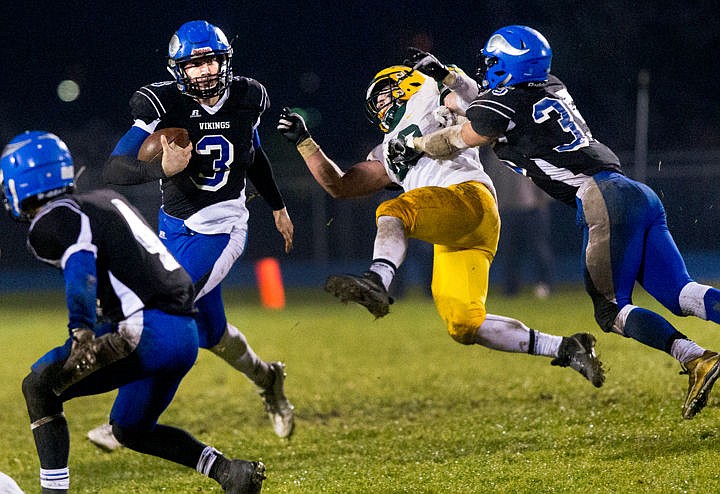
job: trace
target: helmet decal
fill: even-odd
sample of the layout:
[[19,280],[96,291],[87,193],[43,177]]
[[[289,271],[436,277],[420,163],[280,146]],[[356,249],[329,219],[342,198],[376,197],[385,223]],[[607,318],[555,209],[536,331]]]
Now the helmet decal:
[[509,43],[502,34],[494,34],[487,43],[485,51],[494,54],[498,52],[513,56],[518,56],[526,54],[529,50],[528,48],[522,49],[516,48]]

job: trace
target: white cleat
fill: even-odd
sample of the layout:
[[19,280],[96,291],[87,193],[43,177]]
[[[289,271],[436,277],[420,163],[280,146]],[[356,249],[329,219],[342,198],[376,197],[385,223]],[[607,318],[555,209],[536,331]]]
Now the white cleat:
[[93,429],[88,432],[87,436],[91,443],[106,451],[111,452],[117,449],[122,448],[122,444],[113,436],[112,427],[109,423],[106,423]]
[[293,433],[294,427],[294,406],[289,402],[284,393],[285,367],[282,362],[274,362],[269,364],[274,373],[275,377],[274,381],[268,388],[260,389],[258,391],[263,400],[266,411],[270,419],[275,433],[281,438],[287,438]]

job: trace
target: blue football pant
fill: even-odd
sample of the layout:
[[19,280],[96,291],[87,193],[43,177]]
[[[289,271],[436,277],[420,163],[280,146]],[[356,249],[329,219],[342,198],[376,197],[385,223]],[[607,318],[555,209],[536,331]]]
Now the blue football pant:
[[211,348],[217,345],[225,332],[227,324],[220,282],[225,278],[235,262],[243,254],[246,243],[246,236],[244,232],[234,232],[227,234],[216,234],[210,235],[198,233],[186,227],[183,220],[168,215],[161,209],[158,216],[159,222],[160,238],[176,259],[189,274],[194,283],[196,292],[196,305],[199,311],[196,317],[199,337],[199,347],[204,348]]
[[[601,172],[590,179],[579,189],[577,201],[578,208],[577,221],[583,232],[583,247],[582,256],[586,289],[593,299],[596,320],[604,331],[615,331],[667,352],[675,338],[684,337],[662,317],[646,309],[626,311],[618,317],[623,307],[632,306],[632,294],[636,281],[665,307],[677,315],[687,315],[681,305],[680,295],[683,288],[693,281],[688,274],[684,261],[668,229],[664,207],[655,192],[648,186],[615,172]],[[710,289],[710,297],[718,290]]]
[[[158,310],[144,310],[130,317],[125,323],[131,325],[137,332],[139,340],[135,349],[129,356],[93,373],[61,394],[58,401],[64,402],[75,397],[98,394],[119,389],[110,416],[111,421],[125,428],[140,430],[151,430],[157,423],[158,418],[172,400],[182,379],[192,367],[198,354],[198,340],[196,324],[192,317],[171,315]],[[49,373],[61,366],[70,354],[72,340],[68,339],[63,346],[54,348],[33,364],[32,371],[39,374]],[[95,329],[98,337],[112,329],[110,323]]]

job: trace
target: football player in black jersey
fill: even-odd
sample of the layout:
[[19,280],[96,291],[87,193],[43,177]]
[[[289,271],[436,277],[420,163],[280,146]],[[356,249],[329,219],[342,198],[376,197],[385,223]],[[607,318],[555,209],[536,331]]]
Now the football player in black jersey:
[[[293,431],[293,408],[284,394],[284,365],[280,362],[266,363],[256,355],[241,332],[226,320],[220,284],[246,247],[249,212],[246,206],[245,184],[248,177],[273,210],[276,227],[284,239],[286,253],[292,249],[293,226],[275,182],[269,161],[260,144],[257,128],[262,114],[270,105],[265,87],[253,78],[233,76],[231,67],[232,49],[221,29],[201,20],[185,23],[172,36],[169,45],[168,69],[175,79],[144,86],[133,94],[130,104],[134,124],[119,141],[104,167],[104,179],[109,184],[128,185],[160,180],[162,194],[162,206],[159,212],[159,235],[166,246],[188,272],[195,283],[200,347],[210,349],[248,377],[258,388],[276,434],[287,438]],[[147,136],[157,129],[179,126],[188,130],[191,143],[186,149],[165,145],[161,164],[137,161],[138,150]],[[106,425],[92,430],[89,435],[93,442],[111,450],[115,444]]]
[[[63,270],[69,316],[69,338],[35,362],[22,385],[40,463],[40,482],[43,493],[67,493],[70,483],[68,461],[70,443],[68,425],[63,413],[63,403],[75,397],[103,393],[117,388],[118,393],[110,414],[113,433],[128,448],[182,464],[216,480],[229,492],[260,492],[264,474],[263,463],[227,459],[212,447],[202,443],[183,430],[156,423],[171,401],[182,379],[194,364],[198,350],[198,334],[194,314],[194,291],[191,279],[136,210],[119,194],[110,190],[99,190],[84,194],[74,193],[74,170],[72,158],[64,142],[52,133],[33,131],[18,135],[4,148],[0,161],[0,177],[6,207],[13,218],[31,221],[28,236],[28,244],[35,258]],[[97,319],[98,303],[104,317],[102,324]]]
[[720,291],[713,287],[697,283],[689,276],[683,259],[668,229],[664,207],[652,188],[624,176],[618,157],[606,146],[594,138],[564,84],[550,72],[552,54],[550,46],[542,34],[529,27],[513,25],[499,29],[488,40],[481,52],[482,63],[478,75],[485,90],[468,106],[446,100],[453,109],[466,115],[469,121],[423,136],[397,143],[434,156],[444,156],[472,146],[494,145],[495,152],[504,163],[525,175],[551,196],[577,209],[577,220],[583,231],[582,257],[586,290],[593,301],[596,321],[604,331],[617,333],[669,354],[677,360],[689,374],[689,389],[682,408],[682,418],[692,419],[706,404],[710,390],[720,374],[720,354],[701,347],[681,333],[659,314],[632,304],[632,293],[636,281],[676,316],[695,316],[720,324]]

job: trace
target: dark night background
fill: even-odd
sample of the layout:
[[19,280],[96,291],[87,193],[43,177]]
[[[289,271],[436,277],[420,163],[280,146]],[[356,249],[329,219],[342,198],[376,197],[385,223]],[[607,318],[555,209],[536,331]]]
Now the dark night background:
[[[374,199],[337,204],[325,198],[311,182],[297,153],[276,134],[275,125],[282,106],[305,108],[314,137],[342,167],[362,159],[382,135],[362,115],[366,84],[379,69],[402,61],[405,46],[416,45],[474,74],[476,53],[493,30],[508,24],[528,24],[544,34],[554,50],[552,72],[563,79],[596,137],[617,151],[632,176],[638,72],[648,70],[649,76],[648,181],[662,196],[679,246],[693,251],[716,248],[718,237],[716,197],[720,159],[720,90],[718,86],[720,34],[720,7],[713,1],[623,1],[587,2],[534,0],[494,2],[326,2],[163,1],[45,2],[2,2],[3,24],[0,35],[4,58],[3,90],[0,94],[0,140],[4,144],[16,134],[30,128],[54,131],[69,144],[78,168],[87,167],[77,184],[81,189],[96,186],[101,163],[131,122],[127,103],[134,90],[147,83],[170,78],[165,69],[167,42],[175,29],[188,20],[205,19],[221,27],[234,44],[234,73],[258,79],[267,87],[272,104],[261,125],[261,137],[285,194],[296,228],[296,251],[287,258],[281,252],[281,241],[261,200],[253,204],[247,259],[269,254],[300,262],[371,258]],[[1,217],[0,270],[36,264],[25,251],[22,228],[5,216]],[[558,252],[573,254],[579,242],[570,209],[559,206],[556,237]],[[63,104],[55,94],[59,81],[70,78],[80,83],[80,98]],[[145,198],[150,222],[157,187],[153,187]],[[699,186],[677,187],[689,178],[676,170],[688,169]],[[318,223],[327,223],[327,239],[318,240]],[[311,224],[312,209],[319,200],[324,208]]]

